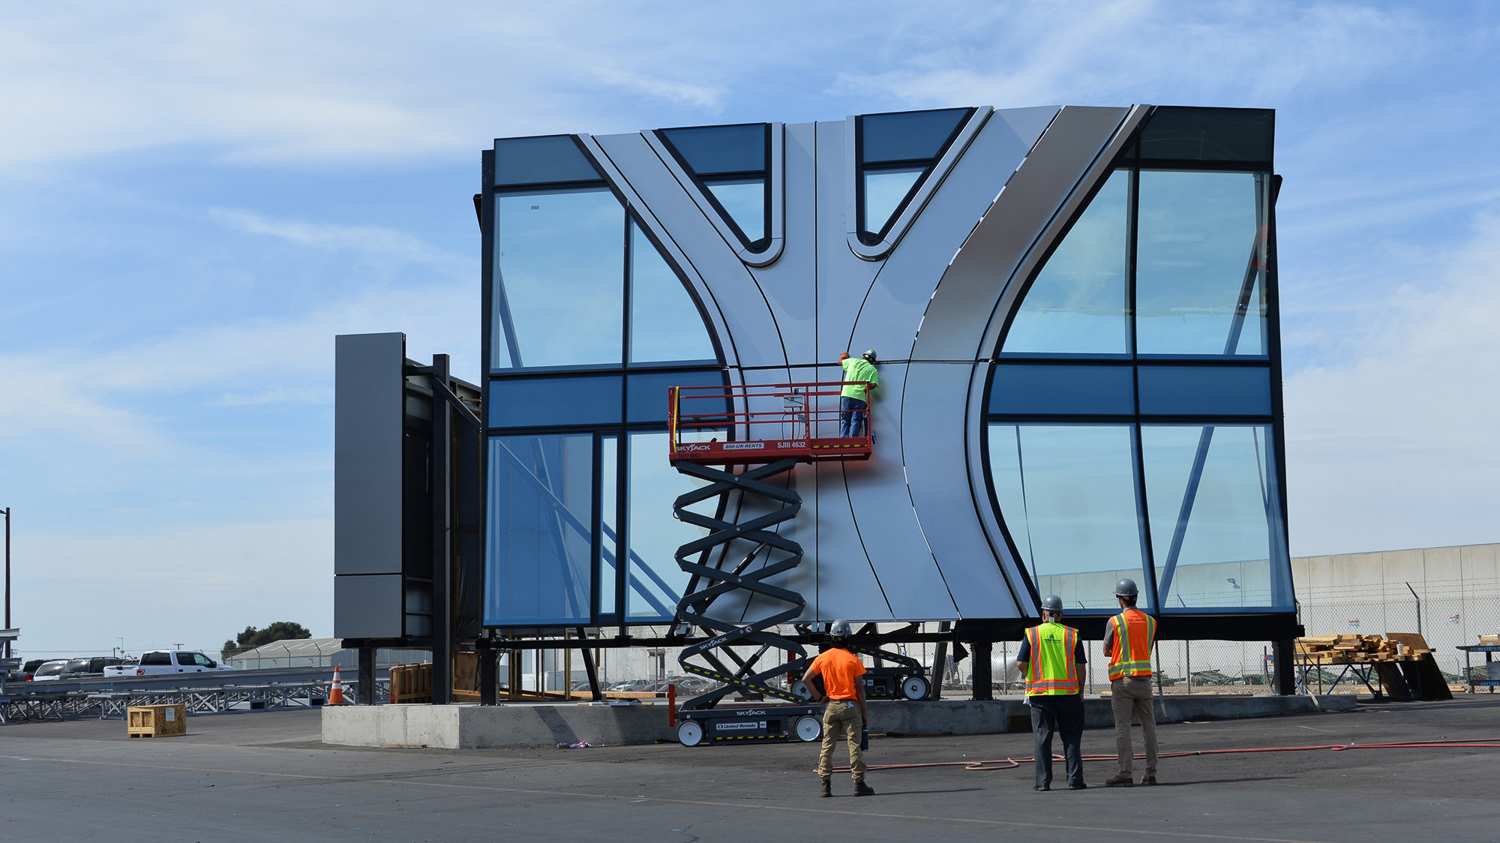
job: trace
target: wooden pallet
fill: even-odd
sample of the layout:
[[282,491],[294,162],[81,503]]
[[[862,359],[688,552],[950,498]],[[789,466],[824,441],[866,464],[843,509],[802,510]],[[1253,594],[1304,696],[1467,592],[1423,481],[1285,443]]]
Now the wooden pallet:
[[127,707],[127,718],[128,734],[129,738],[178,736],[186,734],[186,707],[182,704],[171,705],[131,706]]

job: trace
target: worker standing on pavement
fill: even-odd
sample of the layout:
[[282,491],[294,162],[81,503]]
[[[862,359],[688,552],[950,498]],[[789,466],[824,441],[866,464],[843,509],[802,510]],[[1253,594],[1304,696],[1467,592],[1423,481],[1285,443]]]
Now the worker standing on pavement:
[[879,377],[876,369],[877,359],[875,350],[868,350],[859,358],[852,358],[847,352],[840,355],[844,385],[841,392],[840,409],[840,436],[847,438],[865,435],[869,400],[873,397],[869,391],[879,387]]
[[[869,722],[863,675],[866,669],[859,657],[847,650],[847,638],[851,634],[848,620],[838,619],[830,627],[831,647],[813,660],[801,679],[811,694],[811,701],[816,703],[827,697],[823,721],[823,736],[818,771],[821,781],[821,797],[831,797],[832,758],[839,731],[843,731],[849,748],[850,766],[856,796],[872,795],[874,791],[865,781],[866,765],[861,744],[864,727]],[[823,676],[824,693],[820,693],[813,677]]]
[[1030,706],[1034,737],[1035,791],[1049,791],[1052,778],[1052,744],[1054,733],[1061,733],[1069,790],[1085,789],[1081,749],[1084,714],[1080,668],[1086,661],[1078,630],[1062,625],[1063,610],[1061,597],[1047,594],[1041,602],[1042,623],[1027,630],[1016,657],[1016,666],[1026,681],[1026,703]]
[[1133,752],[1131,727],[1132,717],[1138,717],[1141,723],[1146,755],[1146,770],[1140,781],[1144,785],[1156,785],[1158,749],[1151,689],[1151,651],[1156,638],[1156,620],[1137,608],[1138,588],[1131,579],[1120,579],[1114,593],[1123,612],[1110,618],[1104,634],[1103,649],[1109,660],[1109,675],[1111,682],[1111,702],[1115,722],[1119,773],[1106,781],[1106,787],[1133,786]]

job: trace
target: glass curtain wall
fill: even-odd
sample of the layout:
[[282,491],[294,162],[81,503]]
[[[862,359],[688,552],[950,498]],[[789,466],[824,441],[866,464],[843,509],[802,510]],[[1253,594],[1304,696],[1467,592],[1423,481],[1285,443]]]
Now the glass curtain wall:
[[491,626],[583,626],[670,621],[687,579],[675,562],[676,546],[702,533],[673,519],[671,503],[695,485],[667,462],[667,386],[723,383],[722,368],[713,338],[687,284],[568,136],[497,141],[491,273],[486,341],[490,350],[485,413],[489,433],[485,624]]
[[1039,595],[1057,593],[1074,610],[1113,610],[1113,583],[1122,576],[1134,579],[1157,612],[1293,608],[1278,467],[1269,328],[1271,171],[1268,123],[1253,120],[1254,142],[1228,136],[1217,111],[1166,111],[1160,126],[1149,122],[1033,278],[1003,335],[991,382],[986,450],[991,488],[1007,536]]

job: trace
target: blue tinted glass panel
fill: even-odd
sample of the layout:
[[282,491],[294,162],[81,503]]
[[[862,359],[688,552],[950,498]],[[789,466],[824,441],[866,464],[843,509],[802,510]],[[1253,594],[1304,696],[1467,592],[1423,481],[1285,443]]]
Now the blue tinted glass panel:
[[559,182],[598,181],[601,177],[570,136],[497,139],[495,143],[495,185],[502,186]]
[[1269,162],[1273,160],[1274,132],[1274,110],[1171,107],[1158,107],[1140,134],[1141,156],[1145,159]]
[[716,360],[717,355],[703,319],[682,280],[662,257],[654,245],[637,226],[632,225],[631,255],[630,342],[630,360],[635,363],[698,360]]
[[[666,423],[668,414],[668,387],[709,386],[722,387],[723,379],[720,371],[631,374],[628,379],[628,421],[632,423],[658,422]],[[726,411],[724,392],[718,390],[709,397],[683,397],[680,410],[685,414],[718,414]]]
[[763,179],[712,182],[707,185],[710,192],[744,235],[749,244],[765,238],[765,210],[766,206],[765,183]]
[[1268,607],[1290,609],[1292,604],[1288,561],[1284,553],[1285,539],[1280,522],[1277,483],[1268,426],[1142,425],[1143,466],[1150,517],[1152,552],[1165,611],[1212,608]]
[[1125,366],[1075,366],[1007,364],[996,366],[991,388],[989,404],[991,414],[1129,415],[1135,412],[1131,367]]
[[1037,275],[1008,331],[1001,351],[1008,353],[1086,354],[1127,354],[1131,351],[1127,277],[1128,239],[1129,171],[1117,171],[1110,176]]
[[673,515],[673,503],[677,497],[704,484],[679,473],[668,464],[668,435],[664,432],[629,434],[629,515],[626,605],[629,621],[671,621],[689,577],[677,564],[675,556],[678,546],[705,536],[706,530],[678,520]]
[[[1114,585],[1122,576],[1146,583],[1133,463],[1132,425],[1063,426],[990,424],[988,432],[989,469],[1002,519],[1040,595],[1059,594],[1067,610],[1115,608]],[[1143,603],[1150,604],[1148,589],[1142,589]]]
[[1272,411],[1269,369],[1261,367],[1189,366],[1143,366],[1139,370],[1140,412],[1144,415],[1270,415]]
[[1266,313],[1259,282],[1266,268],[1265,214],[1267,180],[1263,175],[1244,173],[1141,171],[1139,191],[1139,231],[1137,249],[1137,341],[1140,354],[1181,355],[1263,355]]
[[701,177],[719,174],[761,172],[767,169],[767,131],[765,123],[736,126],[720,126],[661,130],[659,134],[664,137],[683,159],[691,171]]
[[611,616],[617,612],[617,590],[620,540],[618,478],[619,441],[617,436],[601,436],[601,489],[600,532],[601,558],[599,568],[599,615]]
[[864,230],[872,233],[879,232],[889,223],[912,188],[926,168],[917,167],[886,170],[866,171],[864,179]]
[[930,159],[938,157],[944,145],[969,113],[969,109],[947,109],[943,110],[901,113],[864,115],[861,119],[861,162],[865,164],[899,161]]
[[597,189],[535,194],[503,194],[497,197],[496,262],[491,364],[494,369],[617,364],[622,361],[625,269],[625,211],[609,190]]
[[487,409],[489,427],[523,427],[557,425],[619,424],[622,412],[622,378],[617,375],[593,377],[525,378],[491,381]]
[[494,626],[589,624],[592,563],[593,435],[559,436],[493,437],[489,444],[489,492],[487,502],[485,624]]

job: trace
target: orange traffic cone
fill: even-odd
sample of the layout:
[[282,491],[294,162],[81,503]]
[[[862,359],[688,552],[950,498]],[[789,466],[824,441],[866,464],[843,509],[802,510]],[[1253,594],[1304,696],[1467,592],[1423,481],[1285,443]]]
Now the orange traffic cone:
[[345,704],[339,670],[336,665],[329,696],[326,704],[334,706]]

